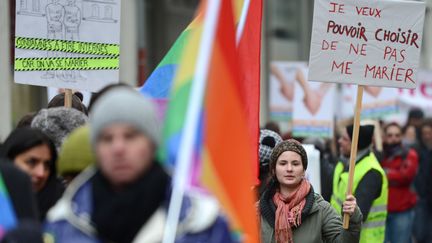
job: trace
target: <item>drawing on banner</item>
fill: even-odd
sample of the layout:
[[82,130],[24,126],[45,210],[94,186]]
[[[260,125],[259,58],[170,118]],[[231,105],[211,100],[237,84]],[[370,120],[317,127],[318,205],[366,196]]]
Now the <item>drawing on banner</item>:
[[[97,91],[108,84],[118,82],[120,30],[120,0],[21,0],[16,2],[16,9],[15,70],[15,82],[26,84],[93,91]],[[41,14],[32,14],[36,12]]]
[[296,74],[296,81],[294,84],[294,94],[295,92],[293,107],[293,136],[298,137],[316,137],[329,138],[333,136],[333,122],[335,90],[335,84],[328,83],[308,82],[306,79],[308,72],[307,68],[297,69]]
[[[81,10],[76,4],[76,0],[68,0],[68,5],[64,6],[65,10],[64,27],[65,25],[65,40],[76,41],[80,41],[79,35],[81,20]],[[85,78],[81,75],[79,70],[68,70],[64,72],[64,80],[68,82],[74,82],[78,80],[85,80]],[[72,53],[67,53],[67,56],[72,57],[76,57],[79,55]]]
[[84,9],[83,18],[84,20],[102,22],[110,22],[114,23],[118,21],[117,19],[114,19],[113,12],[113,8],[116,3],[111,0],[99,1],[101,0],[83,0],[83,11]]
[[[52,2],[47,5],[46,8],[47,30],[47,38],[50,39],[60,40],[63,39],[63,23],[65,12],[64,8],[59,2],[59,0],[51,0]],[[62,71],[47,70],[46,73],[41,76],[44,79],[52,79],[55,77],[62,78]],[[59,53],[56,51],[47,51],[47,57],[58,57]]]
[[42,17],[46,15],[45,14],[41,6],[41,0],[17,0],[18,3],[19,1],[19,5],[17,6],[18,12],[17,10],[17,14],[24,15],[34,16],[38,16]]

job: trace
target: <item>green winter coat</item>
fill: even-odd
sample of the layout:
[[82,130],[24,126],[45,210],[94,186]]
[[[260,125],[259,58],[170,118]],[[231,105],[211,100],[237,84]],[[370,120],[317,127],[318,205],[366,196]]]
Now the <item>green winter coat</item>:
[[[293,233],[294,243],[317,243],[321,242],[332,243],[359,243],[362,215],[358,206],[350,220],[350,225],[348,230],[343,229],[342,224],[342,219],[339,212],[338,214],[333,207],[318,194],[314,193],[312,188],[311,191],[306,198],[306,204],[302,214],[302,222],[300,226],[293,229]],[[259,203],[261,219],[261,243],[275,243],[274,230],[274,213],[276,209],[271,200],[273,194],[269,191],[263,193]],[[268,222],[273,220],[273,224]],[[273,213],[273,219],[271,216]]]

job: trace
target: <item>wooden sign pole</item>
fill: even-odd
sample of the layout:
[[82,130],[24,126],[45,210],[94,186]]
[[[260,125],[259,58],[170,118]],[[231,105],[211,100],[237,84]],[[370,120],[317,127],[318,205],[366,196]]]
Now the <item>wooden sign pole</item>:
[[68,108],[71,108],[72,106],[72,90],[70,89],[65,89],[65,95],[64,106]]
[[[352,139],[351,145],[351,149],[349,167],[349,171],[348,186],[346,195],[351,195],[352,193],[353,182],[354,176],[356,159],[357,155],[357,150],[359,130],[360,118],[362,99],[364,86],[360,85],[357,88],[357,96],[355,110]],[[343,225],[344,229],[348,229],[349,227],[349,221],[350,217],[349,214],[345,213],[343,217]]]

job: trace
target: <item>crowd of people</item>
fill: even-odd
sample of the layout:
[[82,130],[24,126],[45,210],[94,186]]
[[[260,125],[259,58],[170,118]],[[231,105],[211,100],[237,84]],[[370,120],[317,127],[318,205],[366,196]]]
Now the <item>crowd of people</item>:
[[[85,106],[79,93],[72,95],[72,108],[64,108],[64,93],[54,97],[45,109],[25,115],[0,146],[0,242],[162,242],[171,192],[171,175],[157,158],[156,153],[161,142],[160,126],[155,105],[152,101],[125,84],[109,85],[92,97],[89,107]],[[432,233],[428,227],[432,219],[432,190],[430,185],[432,178],[432,119],[425,118],[421,110],[413,109],[406,124],[384,123],[379,126],[365,124],[360,127],[352,195],[347,195],[349,163],[351,150],[353,126],[349,124],[342,126],[335,139],[326,141],[320,138],[294,138],[285,134],[281,135],[277,125],[271,123],[261,130],[259,141],[259,184],[250,191],[256,194],[257,221],[260,227],[260,241],[264,243],[299,242],[364,242],[417,243],[432,242]],[[242,239],[234,237],[222,208],[212,196],[201,191],[190,190],[184,195],[175,242],[237,242]],[[320,152],[321,194],[317,193],[305,175],[308,167],[308,156],[302,144],[313,144]],[[343,214],[349,215],[349,227],[343,227]],[[382,151],[377,144],[377,135],[383,140]],[[339,151],[330,149],[333,141]]]
[[[362,215],[361,231],[356,242],[417,243],[432,242],[432,233],[429,229],[431,219],[432,205],[430,184],[432,179],[432,118],[425,118],[422,110],[414,108],[409,112],[406,124],[401,125],[395,122],[377,122],[373,125],[367,123],[360,125],[353,181],[353,195]],[[336,139],[326,140],[318,138],[296,138],[304,144],[313,144],[320,153],[320,160],[321,190],[322,196],[341,216],[345,209],[343,202],[347,200],[346,195],[348,182],[349,162],[351,150],[353,125],[341,125]],[[265,178],[257,189],[257,193],[260,198],[261,213],[266,224],[270,224],[275,233],[278,228],[272,223],[273,219],[268,217],[268,207],[262,207],[263,201],[269,201],[268,191],[274,183],[279,181],[274,168],[266,166],[272,161],[269,151],[275,151],[285,138],[291,137],[289,133],[281,135],[276,123],[268,123],[265,128],[261,130],[260,145],[260,178]],[[298,225],[292,224],[294,239],[302,233]],[[286,168],[286,176],[295,174],[295,168]],[[272,207],[274,212],[279,208],[277,201],[273,199]],[[261,222],[261,232],[264,237],[268,231]],[[335,242],[334,240],[322,240],[327,237],[323,233],[320,241]],[[262,242],[278,242],[267,238],[262,238]],[[332,145],[338,148],[336,153],[332,149]],[[303,214],[308,213],[307,209],[302,208]],[[305,240],[297,242],[316,242],[309,240]],[[382,141],[381,147],[378,142]]]

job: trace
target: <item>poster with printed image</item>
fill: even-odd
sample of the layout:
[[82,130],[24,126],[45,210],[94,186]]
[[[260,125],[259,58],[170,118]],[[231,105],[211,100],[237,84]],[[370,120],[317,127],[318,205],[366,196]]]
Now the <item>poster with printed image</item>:
[[306,68],[297,69],[296,82],[295,80],[294,85],[293,120],[293,136],[298,137],[314,137],[329,138],[333,137],[333,128],[334,110],[336,90],[336,84],[327,83],[311,82],[307,81],[308,69]]
[[[398,113],[398,95],[399,91],[398,89],[381,87],[365,86],[363,96],[362,108],[361,113],[361,119],[384,119]],[[354,116],[354,112],[356,92],[356,86],[348,84],[342,86],[342,95],[340,101],[342,107],[341,111],[340,118],[344,119],[347,118],[351,118]]]
[[92,91],[97,91],[108,84],[119,82],[120,28],[120,0],[16,0],[15,73],[15,83]]
[[270,119],[274,121],[287,122],[291,122],[292,118],[294,94],[294,85],[296,78],[297,69],[302,69],[307,67],[307,64],[304,62],[289,62],[275,61],[271,62],[270,69],[269,100],[270,110]]

